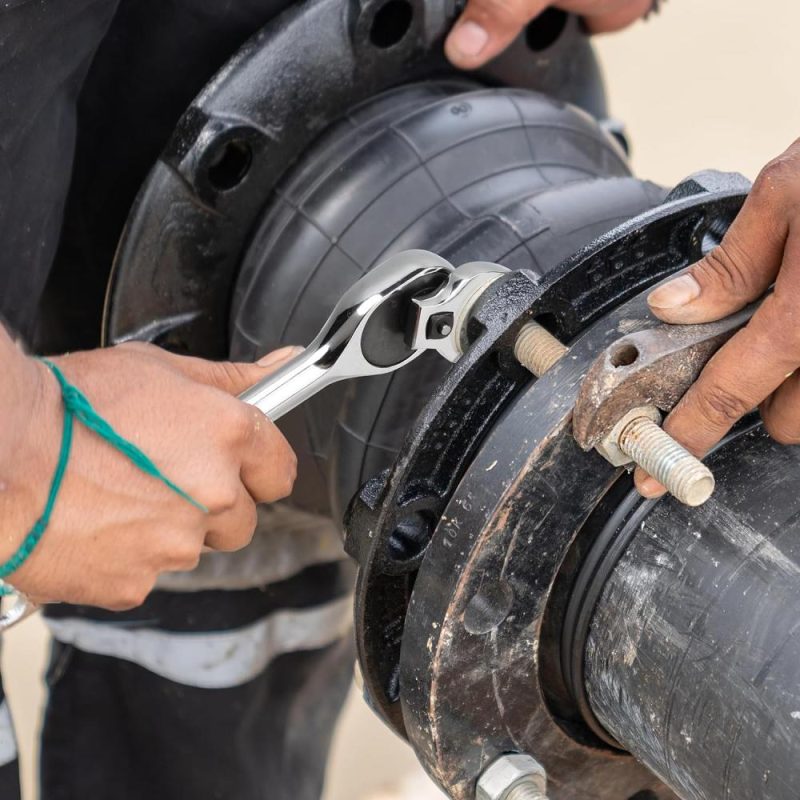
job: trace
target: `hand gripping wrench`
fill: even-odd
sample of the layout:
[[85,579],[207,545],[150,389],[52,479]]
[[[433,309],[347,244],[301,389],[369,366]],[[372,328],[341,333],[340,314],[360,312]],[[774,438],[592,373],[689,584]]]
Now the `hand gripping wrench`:
[[[449,262],[427,251],[412,250],[399,253],[377,266],[351,287],[341,298],[318,335],[306,350],[277,371],[241,394],[240,399],[258,408],[274,421],[332,383],[345,379],[390,373],[410,363],[427,350],[434,350],[455,363],[467,347],[466,329],[470,311],[484,290],[508,270],[496,264],[481,262],[468,263],[455,269]],[[39,610],[39,606],[17,590],[9,596],[13,603],[0,616],[0,633]]]

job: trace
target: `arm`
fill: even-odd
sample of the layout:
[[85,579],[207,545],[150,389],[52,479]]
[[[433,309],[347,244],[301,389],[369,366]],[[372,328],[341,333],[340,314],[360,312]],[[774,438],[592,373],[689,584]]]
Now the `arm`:
[[[216,363],[172,355],[150,345],[130,344],[106,350],[78,353],[54,359],[68,380],[84,392],[97,410],[118,432],[141,448],[169,478],[208,508],[207,514],[140,471],[91,431],[75,424],[72,454],[50,524],[33,554],[9,579],[13,585],[39,601],[66,601],[119,609],[141,604],[161,572],[194,568],[205,545],[217,550],[236,550],[249,542],[256,524],[256,502],[272,502],[290,493],[295,474],[295,457],[279,430],[259,411],[237,400],[235,395],[276,368],[295,352],[287,347],[255,364]],[[24,355],[0,329],[0,360],[6,377],[0,390],[0,413],[4,421],[0,441],[0,561],[11,557],[42,511],[58,455],[64,412],[57,382],[45,365]]]
[[[719,246],[681,276],[654,290],[648,300],[654,315],[669,323],[701,323],[721,319],[760,297],[774,282],[774,292],[766,299],[745,328],[735,335],[711,360],[699,378],[665,422],[665,429],[699,457],[713,447],[742,416],[759,406],[766,430],[780,443],[800,444],[800,376],[796,371],[800,365],[800,139],[762,171],[740,213]],[[664,492],[659,484],[639,471],[636,477],[639,490],[651,498]]]
[[448,37],[445,47],[447,56],[454,65],[463,69],[475,69],[500,54],[516,37],[525,25],[551,6],[582,15],[590,32],[597,33],[614,31],[625,27],[646,14],[655,7],[652,0],[559,0],[555,2],[548,0],[469,0],[465,10]]

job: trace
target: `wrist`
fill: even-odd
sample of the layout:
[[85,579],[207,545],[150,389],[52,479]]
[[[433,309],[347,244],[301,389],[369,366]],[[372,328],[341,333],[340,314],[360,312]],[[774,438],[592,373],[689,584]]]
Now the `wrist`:
[[0,393],[0,412],[4,421],[0,433],[0,561],[13,553],[41,512],[57,457],[61,414],[60,391],[45,366],[36,360],[26,355],[8,338],[0,343],[0,359],[7,377]]
[[4,374],[4,379],[0,388],[0,417],[3,421],[0,431],[0,479],[7,478],[19,451],[20,446],[24,447],[29,436],[34,414],[41,405],[44,376],[40,366],[36,360],[27,356],[5,331],[0,328],[0,361]]

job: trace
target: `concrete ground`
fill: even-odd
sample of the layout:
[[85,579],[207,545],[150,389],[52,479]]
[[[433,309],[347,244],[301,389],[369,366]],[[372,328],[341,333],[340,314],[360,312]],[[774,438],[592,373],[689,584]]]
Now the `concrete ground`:
[[[634,146],[633,164],[637,174],[669,185],[695,170],[711,167],[740,171],[751,177],[800,134],[800,105],[796,81],[800,72],[800,53],[796,38],[800,25],[800,4],[787,0],[748,3],[744,0],[668,0],[660,18],[597,42],[606,69],[613,115],[625,121]],[[439,796],[420,772],[409,750],[378,723],[359,700],[352,698],[341,724],[331,762],[326,800],[432,800]],[[2,670],[17,724],[24,769],[25,800],[34,800],[35,735],[43,699],[41,679],[45,649],[45,634],[40,620],[31,620],[9,634],[4,642]]]

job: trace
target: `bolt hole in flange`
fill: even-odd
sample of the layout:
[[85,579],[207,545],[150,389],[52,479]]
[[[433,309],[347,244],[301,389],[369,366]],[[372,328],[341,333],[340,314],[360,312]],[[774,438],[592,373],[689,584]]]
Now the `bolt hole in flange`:
[[550,7],[528,24],[525,35],[528,48],[534,52],[541,52],[548,49],[555,44],[567,27],[569,16],[566,12]]
[[207,171],[208,180],[214,188],[220,191],[228,191],[241,184],[249,172],[252,162],[252,149],[246,141],[238,139],[234,139],[223,143],[212,156]]
[[370,29],[369,38],[373,45],[381,49],[387,49],[399,43],[405,36],[410,29],[413,18],[413,8],[407,0],[390,0],[376,12]]
[[422,554],[429,543],[435,526],[435,519],[430,513],[422,511],[416,511],[401,519],[397,524],[389,539],[389,556],[392,561],[399,564],[407,563],[412,561]]
[[635,363],[639,356],[639,350],[632,344],[624,343],[617,348],[610,356],[611,364],[616,368],[625,367],[630,366]]

